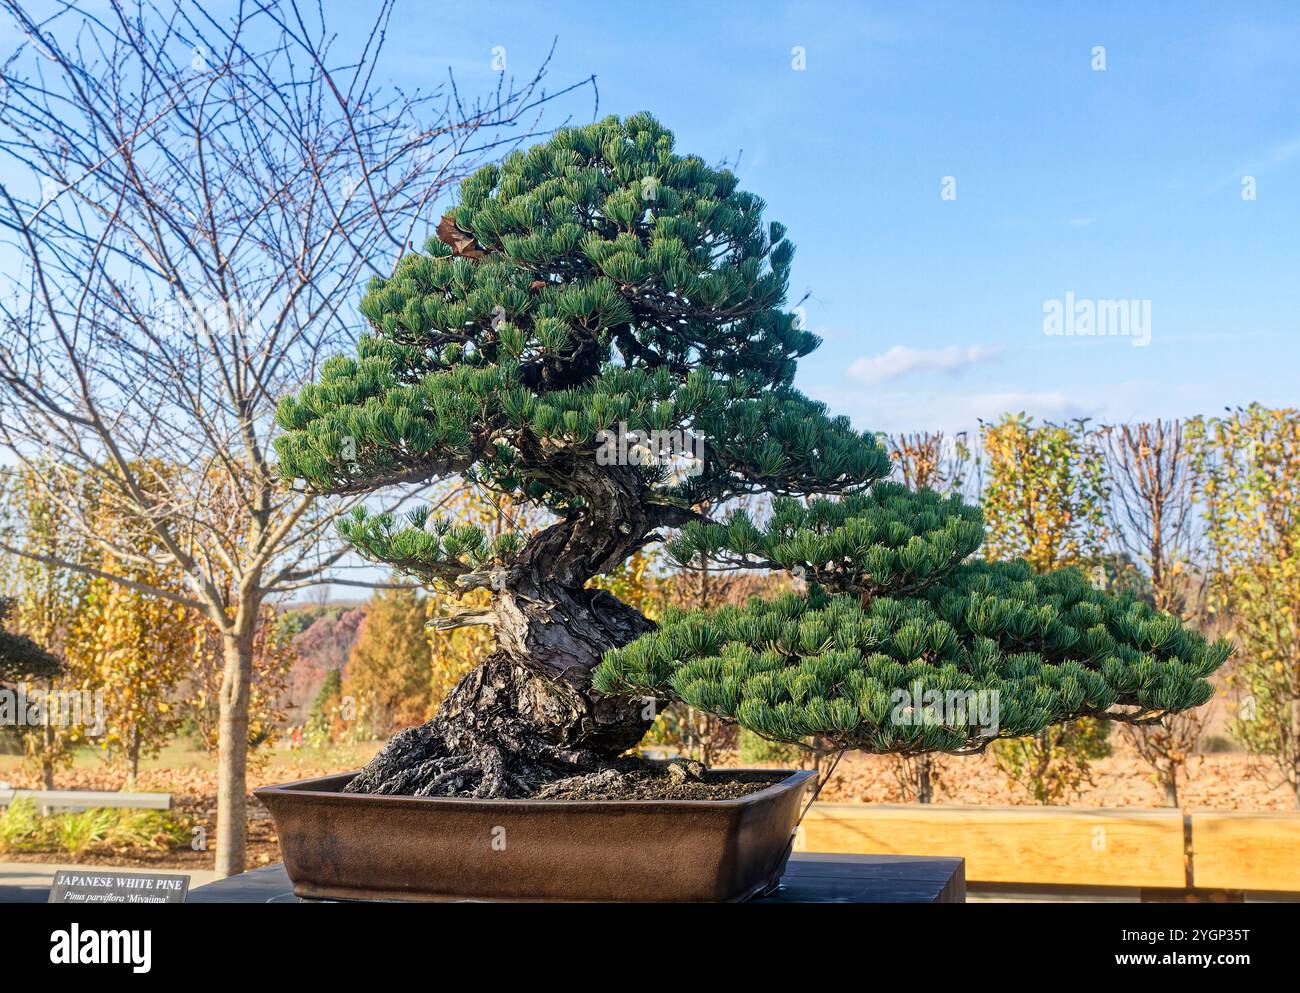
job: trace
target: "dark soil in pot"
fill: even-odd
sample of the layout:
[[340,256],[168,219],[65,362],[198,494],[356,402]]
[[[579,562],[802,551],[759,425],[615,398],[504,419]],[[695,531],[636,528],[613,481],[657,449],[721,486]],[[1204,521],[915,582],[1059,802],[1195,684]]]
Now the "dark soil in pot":
[[701,763],[687,760],[660,762],[628,760],[605,770],[558,780],[541,788],[532,798],[542,800],[718,800],[741,798],[765,788],[780,780],[780,776],[766,776],[759,778],[741,773],[730,773],[722,770],[710,771]]

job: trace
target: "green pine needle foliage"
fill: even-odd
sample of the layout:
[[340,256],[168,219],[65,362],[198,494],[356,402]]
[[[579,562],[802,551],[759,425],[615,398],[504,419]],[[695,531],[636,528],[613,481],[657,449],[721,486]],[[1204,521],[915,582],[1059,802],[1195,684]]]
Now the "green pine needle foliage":
[[485,484],[563,513],[581,506],[581,498],[545,464],[556,449],[593,456],[599,433],[625,422],[628,431],[689,429],[710,441],[704,473],[672,482],[658,465],[642,467],[648,498],[687,505],[744,491],[832,493],[856,490],[889,473],[889,460],[879,442],[792,388],[796,360],[820,344],[783,306],[794,249],[780,224],[762,222],[762,200],[738,188],[735,175],[674,151],[672,135],[647,114],[559,131],[552,140],[478,171],[465,182],[452,217],[483,257],[459,255],[437,238],[402,260],[392,277],[374,279],[360,306],[371,327],[354,357],[337,357],[324,364],[319,380],[280,402],[277,419],[285,431],[276,441],[282,473],[322,492],[362,492],[392,482],[468,472]]
[[787,498],[775,499],[770,521],[760,530],[744,511],[736,511],[722,524],[689,523],[667,548],[675,560],[685,566],[712,563],[727,566],[773,566],[798,571],[813,581],[836,590],[896,596],[916,592],[937,581],[979,547],[984,529],[979,509],[963,504],[958,496],[943,497],[931,490],[911,491],[896,483],[880,482],[867,493],[850,495],[841,500],[816,499],[806,504]]
[[[670,543],[671,554],[685,567],[784,569],[805,577],[809,592],[737,608],[671,615],[658,630],[608,655],[594,676],[601,691],[675,697],[777,742],[820,741],[878,751],[964,751],[1085,715],[1140,718],[1196,707],[1210,697],[1207,677],[1228,654],[1138,601],[1102,594],[1073,571],[1034,576],[1023,564],[967,563],[984,535],[980,511],[953,498],[883,482],[892,467],[880,442],[792,387],[796,361],[820,344],[784,306],[794,248],[780,223],[764,221],[762,200],[739,188],[735,175],[675,150],[673,135],[647,114],[560,130],[549,140],[472,174],[436,237],[369,286],[360,307],[370,326],[354,354],[326,361],[317,381],[279,404],[281,472],[318,493],[364,493],[387,484],[465,476],[486,489],[570,518],[592,513],[585,496],[603,471],[633,482],[644,507],[675,508],[677,520],[748,493],[774,496],[771,516],[760,523],[743,514],[687,524]],[[488,566],[506,576],[532,536],[512,533],[490,542],[479,529],[452,525],[421,509],[402,518],[358,510],[340,523],[340,534],[363,554],[430,582],[450,582]],[[655,463],[606,466],[597,459],[602,433],[621,426],[630,431],[683,431],[704,440],[701,472],[683,477]],[[926,700],[980,692],[997,700],[996,722],[980,707],[960,718]],[[920,696],[899,710],[901,689]]]
[[970,751],[995,738],[1030,735],[1049,725],[1091,715],[1176,712],[1204,704],[1212,693],[1206,678],[1231,652],[1226,641],[1212,644],[1137,599],[1099,592],[1075,569],[1035,575],[1024,563],[975,562],[962,565],[919,595],[862,597],[812,587],[807,596],[791,593],[772,601],[752,600],[744,607],[671,613],[657,631],[607,655],[595,677],[601,692],[673,696],[772,740],[796,743],[817,735],[829,746],[881,752]]

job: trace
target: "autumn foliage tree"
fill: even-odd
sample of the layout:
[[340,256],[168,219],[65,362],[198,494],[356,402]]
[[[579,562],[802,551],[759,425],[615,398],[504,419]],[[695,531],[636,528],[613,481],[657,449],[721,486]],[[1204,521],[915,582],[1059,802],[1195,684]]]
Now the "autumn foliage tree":
[[[99,550],[93,565],[106,575],[89,578],[77,620],[71,649],[103,695],[105,724],[102,735],[93,743],[111,759],[126,766],[129,784],[135,783],[141,759],[156,755],[182,725],[183,709],[176,697],[178,688],[190,670],[194,627],[204,622],[189,609],[141,591],[150,587],[182,589],[179,576],[166,577],[147,548],[152,539],[147,529],[103,506],[98,515],[98,528],[121,548],[137,548],[137,555],[127,556]],[[127,578],[140,586],[126,586],[108,575]]]
[[1300,411],[1293,408],[1270,409],[1253,404],[1200,425],[1199,463],[1203,472],[1208,537],[1215,558],[1213,597],[1241,648],[1241,656],[1228,678],[1240,701],[1233,732],[1291,790],[1300,806],[1300,499]]
[[[86,541],[70,522],[71,489],[84,486],[86,482],[75,474],[66,475],[45,459],[10,468],[0,475],[0,524],[6,545],[23,553],[6,556],[4,583],[12,598],[6,626],[11,633],[60,658],[60,665],[39,664],[31,674],[34,688],[40,692],[69,691],[78,693],[93,685],[95,677],[82,654],[74,651],[77,626],[89,579],[86,574],[66,567],[67,562],[84,563],[91,555]],[[54,789],[56,772],[70,766],[73,748],[85,741],[83,725],[50,722],[19,728],[26,761],[38,771],[45,789]],[[52,490],[48,480],[59,481]]]
[[[1038,423],[1022,414],[1008,414],[995,423],[981,425],[981,441],[985,463],[982,502],[989,530],[984,549],[987,555],[1019,557],[1039,571],[1071,566],[1095,575],[1101,572],[1106,535],[1107,481],[1099,436],[1082,420],[1064,424]],[[1110,754],[1109,727],[1085,721],[1046,727],[1034,736],[1000,743],[992,752],[1000,769],[1039,803],[1058,802],[1069,799],[1092,781],[1091,762]]]
[[421,722],[430,716],[432,655],[426,624],[427,618],[426,599],[417,588],[397,588],[379,591],[371,598],[341,684],[341,693],[355,699],[356,719],[367,733],[386,737],[397,729]]
[[[460,682],[431,722],[400,732],[350,785],[349,791],[499,797],[531,795],[557,780],[614,774],[616,758],[639,741],[654,714],[646,700],[677,700],[773,740],[885,752],[968,751],[1086,715],[1136,721],[1197,705],[1209,695],[1208,676],[1228,654],[1134,598],[1102,594],[1073,569],[1039,574],[1023,563],[967,561],[985,538],[981,513],[960,500],[884,481],[892,466],[880,443],[792,387],[796,361],[819,344],[783,306],[794,246],[732,174],[675,151],[673,135],[647,114],[569,129],[472,176],[424,252],[407,254],[392,277],[374,280],[361,306],[372,327],[355,354],[326,362],[318,381],[281,403],[280,468],[319,492],[353,495],[396,480],[424,480],[455,474],[548,510],[555,523],[495,538],[417,509],[405,517],[357,511],[341,531],[358,550],[434,585],[486,592],[490,602],[462,619],[493,626],[497,650]],[[806,590],[712,610],[668,611],[657,628],[640,612],[588,583],[652,543],[669,537],[668,551],[682,565],[792,572],[805,578]],[[998,727],[920,706],[896,714],[898,693],[990,693],[1000,701]],[[631,432],[651,450],[686,433],[704,440],[697,472],[679,479],[659,458],[623,458],[624,446],[607,443]],[[720,507],[751,493],[773,497],[766,519]]]
[[1099,438],[1084,420],[1064,424],[1038,423],[1023,414],[1007,414],[1001,420],[981,425],[983,483],[981,502],[989,528],[984,551],[990,558],[1019,557],[1040,571],[1069,566],[1093,570],[1099,565],[1106,534],[1107,483]]
[[[1140,573],[1138,585],[1148,587],[1154,606],[1191,622],[1203,601],[1203,580],[1194,573],[1197,533],[1194,509],[1199,475],[1195,441],[1198,430],[1176,420],[1107,426],[1101,432],[1110,494],[1108,530],[1125,559],[1129,573]],[[1206,713],[1204,707],[1169,716],[1158,724],[1123,728],[1125,736],[1139,757],[1148,765],[1169,806],[1179,806],[1179,789],[1188,759],[1201,739]]]

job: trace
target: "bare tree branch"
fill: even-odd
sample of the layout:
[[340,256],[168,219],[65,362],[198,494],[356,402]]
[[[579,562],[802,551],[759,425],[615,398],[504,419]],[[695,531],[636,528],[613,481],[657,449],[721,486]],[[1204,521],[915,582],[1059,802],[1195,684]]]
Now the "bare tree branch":
[[[0,67],[0,251],[17,260],[0,291],[0,444],[18,461],[61,467],[41,477],[51,499],[68,499],[67,473],[94,481],[96,492],[148,530],[148,541],[129,550],[184,578],[191,595],[139,590],[201,608],[220,632],[227,652],[223,686],[222,823],[238,820],[239,837],[219,826],[219,866],[229,872],[242,864],[243,770],[252,641],[267,596],[333,581],[349,556],[333,535],[332,521],[363,495],[325,503],[291,490],[277,475],[273,453],[276,401],[313,380],[330,355],[352,350],[361,327],[354,307],[368,277],[391,273],[399,257],[436,224],[435,204],[474,167],[540,132],[540,116],[559,97],[595,87],[589,79],[548,93],[546,62],[526,80],[503,77],[488,94],[468,100],[451,78],[412,93],[374,82],[395,0],[378,0],[370,29],[344,41],[331,32],[317,0],[238,0],[227,17],[192,1],[110,0],[96,11],[61,3],[50,17],[36,16],[22,0],[0,0],[23,44]],[[92,513],[68,516],[96,544]]]

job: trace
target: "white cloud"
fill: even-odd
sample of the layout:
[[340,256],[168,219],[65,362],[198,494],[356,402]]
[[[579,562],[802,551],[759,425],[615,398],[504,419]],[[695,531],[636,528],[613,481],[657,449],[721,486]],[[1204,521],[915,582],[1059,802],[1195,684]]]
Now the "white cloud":
[[1115,423],[1158,417],[1184,416],[1224,405],[1220,391],[1207,394],[1203,388],[1184,384],[1175,386],[1144,379],[1135,379],[1123,382],[1068,389],[982,391],[969,393],[894,390],[873,392],[844,388],[809,388],[809,395],[828,404],[832,413],[850,415],[857,429],[893,433],[918,430],[960,431],[977,432],[980,419],[991,421],[1006,413],[1024,412],[1040,420],[1060,422],[1077,417],[1092,417],[1096,423]]
[[901,378],[915,373],[940,371],[955,374],[968,367],[991,359],[999,355],[1001,350],[978,345],[968,346],[951,346],[934,349],[916,349],[901,345],[896,345],[880,355],[860,358],[853,362],[848,371],[851,377],[872,385]]

